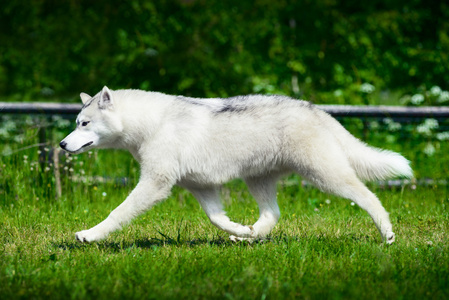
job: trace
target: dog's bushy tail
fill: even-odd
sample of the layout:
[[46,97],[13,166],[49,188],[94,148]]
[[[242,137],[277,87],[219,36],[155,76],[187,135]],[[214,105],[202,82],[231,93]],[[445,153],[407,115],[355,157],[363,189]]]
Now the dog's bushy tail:
[[345,146],[345,151],[348,155],[348,159],[351,165],[360,179],[368,181],[377,180],[382,180],[395,177],[402,177],[409,178],[413,177],[413,172],[410,166],[410,162],[400,154],[390,151],[371,147],[353,137],[353,141]]
[[410,166],[410,162],[401,155],[395,152],[372,147],[359,140],[348,132],[338,121],[331,117],[331,120],[327,120],[328,127],[340,144],[344,151],[352,167],[360,179],[365,181],[380,180],[397,177],[409,178],[413,177],[413,172]]

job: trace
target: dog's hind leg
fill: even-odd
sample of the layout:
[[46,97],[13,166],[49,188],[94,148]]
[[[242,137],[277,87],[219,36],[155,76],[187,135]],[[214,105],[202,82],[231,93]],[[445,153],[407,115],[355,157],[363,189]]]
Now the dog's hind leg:
[[[305,173],[303,168],[299,169],[298,173],[302,175],[319,188],[324,191],[353,201],[370,215],[379,231],[384,241],[389,244],[394,243],[395,235],[392,231],[392,225],[389,218],[389,215],[379,200],[357,177],[354,171],[344,158],[337,163],[333,163],[331,168],[325,161],[316,168],[309,165]],[[334,159],[342,159],[339,157],[334,157]],[[333,156],[330,151],[328,156]]]
[[276,176],[264,176],[266,177],[244,178],[249,189],[259,206],[259,219],[253,226],[255,232],[256,238],[263,238],[268,235],[277,223],[280,216],[280,212],[276,197],[276,184],[278,177]]
[[239,237],[250,238],[254,238],[255,234],[252,226],[246,226],[233,222],[227,217],[220,200],[218,190],[215,188],[204,188],[200,189],[189,189],[200,204],[213,225],[220,229],[225,231],[232,235],[235,235]]

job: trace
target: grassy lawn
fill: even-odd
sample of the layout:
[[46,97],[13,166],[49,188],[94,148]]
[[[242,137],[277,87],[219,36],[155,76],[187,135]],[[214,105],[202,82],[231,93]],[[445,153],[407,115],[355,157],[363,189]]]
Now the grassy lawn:
[[[268,240],[260,243],[231,243],[226,234],[212,226],[194,198],[184,190],[175,187],[171,197],[104,241],[86,245],[76,242],[73,234],[77,231],[91,227],[106,217],[130,192],[138,177],[138,166],[127,154],[111,151],[101,151],[65,158],[62,164],[62,198],[55,199],[54,177],[51,163],[39,165],[36,150],[28,150],[0,158],[0,298],[5,299],[32,298],[96,299],[100,298],[173,299],[189,298],[262,299],[300,298],[315,299],[329,298],[378,299],[440,299],[449,297],[449,249],[448,245],[449,215],[448,190],[446,186],[407,186],[396,189],[383,189],[376,185],[370,185],[390,213],[397,241],[391,246],[382,244],[378,232],[369,216],[355,205],[345,200],[324,194],[311,187],[302,187],[299,177],[289,177],[280,182],[278,196],[282,217]],[[248,224],[256,222],[258,214],[257,207],[242,182],[237,179],[222,188],[222,198],[231,219]],[[78,179],[88,175],[97,175],[109,178],[130,176],[128,184],[112,180],[102,184],[92,179]]]

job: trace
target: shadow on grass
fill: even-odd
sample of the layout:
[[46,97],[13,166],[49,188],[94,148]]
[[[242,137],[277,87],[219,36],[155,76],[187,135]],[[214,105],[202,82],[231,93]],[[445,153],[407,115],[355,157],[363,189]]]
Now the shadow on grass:
[[218,236],[211,239],[202,239],[184,240],[179,237],[172,238],[161,233],[161,238],[140,239],[129,241],[123,241],[115,242],[105,241],[88,244],[75,241],[58,243],[53,243],[54,247],[65,250],[86,250],[94,248],[100,250],[112,252],[121,252],[133,248],[150,249],[154,250],[161,247],[182,248],[191,248],[203,246],[219,247],[223,248],[242,247],[252,247],[266,244],[279,245],[279,246],[296,244],[297,247],[317,247],[323,249],[340,249],[344,247],[354,248],[367,246],[381,245],[375,240],[366,235],[362,235],[352,234],[338,237],[334,236],[319,235],[311,235],[291,236],[281,233],[280,235],[269,237],[263,240],[250,243],[246,241],[233,242],[226,237]]
[[216,237],[211,240],[209,239],[197,239],[191,240],[173,239],[167,236],[163,236],[161,239],[157,238],[141,239],[130,241],[111,242],[107,241],[89,243],[83,243],[76,241],[57,243],[53,243],[54,247],[65,250],[78,250],[96,248],[102,250],[108,250],[114,252],[120,252],[124,250],[132,248],[153,249],[161,247],[193,247],[205,245],[225,247],[230,247],[235,246],[236,243],[222,237]]

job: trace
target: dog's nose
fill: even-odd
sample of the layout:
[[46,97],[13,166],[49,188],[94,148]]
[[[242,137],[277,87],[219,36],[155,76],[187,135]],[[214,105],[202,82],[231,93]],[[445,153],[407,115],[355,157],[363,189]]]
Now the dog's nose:
[[67,145],[68,144],[64,141],[61,141],[60,144],[59,144],[62,149],[65,149]]

